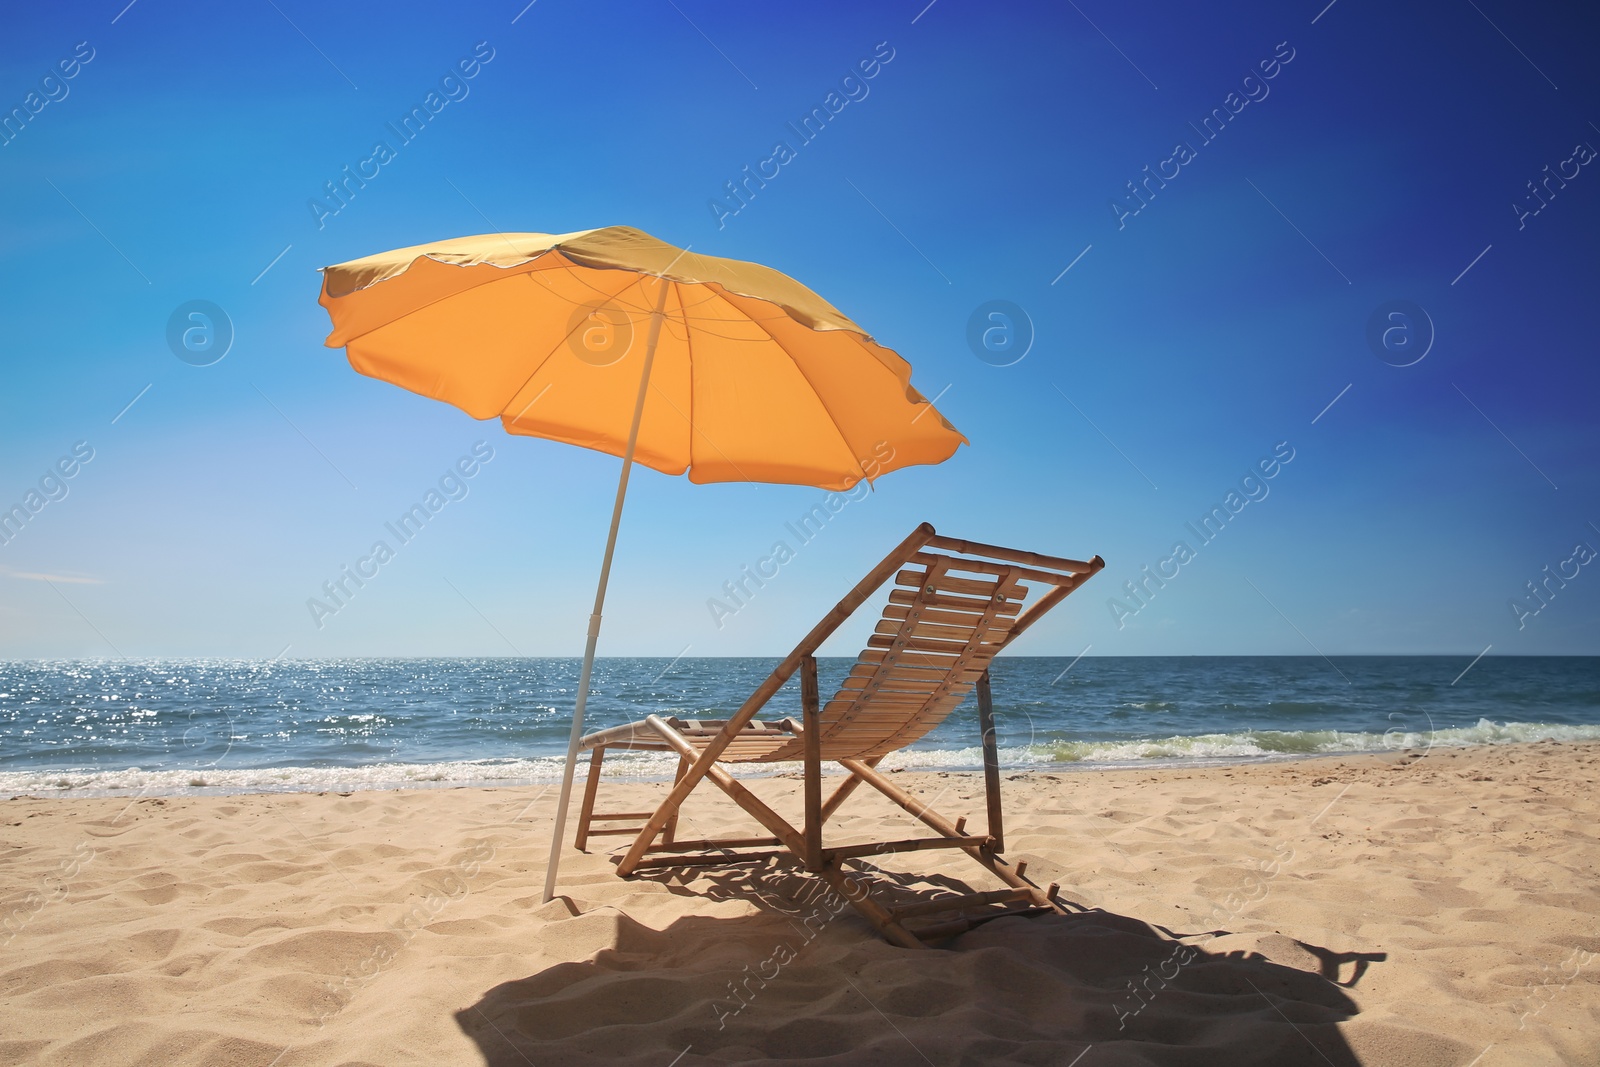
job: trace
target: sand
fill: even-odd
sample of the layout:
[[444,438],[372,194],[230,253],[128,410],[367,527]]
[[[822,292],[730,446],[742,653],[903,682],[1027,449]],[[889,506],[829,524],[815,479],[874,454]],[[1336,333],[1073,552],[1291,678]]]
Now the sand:
[[[662,1067],[758,1060],[815,1064],[1207,1064],[1528,1065],[1600,1062],[1599,745],[1539,744],[1263,764],[1008,775],[1009,854],[1084,910],[1069,916],[999,919],[927,953],[892,948],[795,869],[748,867],[620,880],[606,851],[568,853],[561,900],[538,902],[554,791],[526,788],[117,799],[13,799],[0,803],[0,1062],[97,1065],[634,1064]],[[981,780],[970,774],[903,772],[895,781],[982,826]],[[861,790],[829,840],[912,836],[903,812]],[[995,886],[961,855],[921,853],[882,865],[929,875],[920,885]],[[738,810],[709,792],[687,807],[680,837],[739,832],[747,825]],[[647,808],[664,786],[607,782],[602,807]],[[793,813],[798,782],[778,777],[752,783],[760,796]]]

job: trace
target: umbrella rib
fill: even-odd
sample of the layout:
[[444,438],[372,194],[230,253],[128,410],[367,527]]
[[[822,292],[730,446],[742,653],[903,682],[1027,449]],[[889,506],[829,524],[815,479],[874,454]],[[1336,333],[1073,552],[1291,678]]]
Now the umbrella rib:
[[[779,350],[790,359],[796,370],[811,389],[830,424],[860,473],[865,477],[865,470],[853,446],[845,436],[844,432],[819,391],[800,363],[767,328],[754,318],[747,316],[748,320],[763,332]],[[743,311],[718,293],[719,299],[738,312]]]
[[[570,264],[585,271],[597,271],[616,270],[634,277],[658,277],[675,285],[682,284],[671,278],[631,267],[602,267],[590,266],[569,259]],[[629,286],[625,286],[616,294],[608,294],[576,273],[570,273],[572,280],[608,300],[613,300]],[[639,306],[647,315],[651,310],[647,300]]]
[[668,403],[688,424],[690,433],[687,469],[692,471],[694,466],[693,442],[696,432],[705,439],[740,476],[746,482],[757,481],[744,472],[733,459],[702,430],[695,425],[692,418],[694,390],[694,383],[692,353],[692,342],[687,338],[690,331],[686,308],[683,302],[681,294],[682,283],[674,283],[674,290],[679,293],[679,307],[684,316],[686,335],[685,343],[690,355],[689,383],[690,413],[686,415],[653,380],[650,385],[651,390]]
[[[733,307],[737,314],[737,319],[717,319],[712,321],[732,324],[740,322],[748,322],[756,324],[767,321],[796,321],[778,305],[778,313],[764,317],[758,317],[724,300],[728,307]],[[721,299],[718,290],[724,293],[730,292],[715,282],[696,282],[695,287],[703,289],[709,294],[703,303],[708,303],[713,299]],[[700,333],[726,340],[740,341],[747,339],[736,333],[720,333],[705,326],[702,319],[702,324],[696,328]],[[857,329],[838,331],[856,335],[870,339],[870,337]],[[771,303],[763,298],[735,293],[746,298]],[[816,333],[833,332],[830,330],[814,329]],[[686,323],[688,311],[685,304],[684,309]]]
[[[698,430],[691,425],[691,431],[699,433],[739,474],[742,480],[748,482],[755,482],[760,480],[749,477],[727,453],[719,446],[702,430]],[[687,421],[688,417],[659,387],[652,383],[650,387],[653,392],[660,396],[681,416]],[[693,470],[692,443],[691,437],[691,453],[688,469]]]
[[[549,349],[523,382],[507,398],[502,407],[502,417],[510,403],[527,388],[533,379],[548,362],[550,358],[563,343],[569,343],[572,336],[584,324],[581,318]],[[638,276],[630,274],[627,283],[615,293],[607,297],[608,300],[613,300],[633,284]],[[568,299],[555,293],[555,289],[549,289],[551,293],[563,299]],[[520,417],[522,411],[512,418]]]
[[[699,303],[703,304],[722,299],[720,292],[731,292],[716,282],[685,281],[677,278],[668,278],[675,286],[686,331],[689,327],[689,311],[683,296],[683,288],[690,287],[705,290],[707,296]],[[758,324],[765,321],[794,320],[783,307],[761,297],[749,294],[735,293],[740,296],[770,304],[777,309],[774,314],[764,317],[758,317],[723,300],[736,314],[736,318],[714,320],[731,324],[747,321]],[[702,322],[696,329],[701,333],[727,340],[744,340],[737,333],[725,334],[707,328]],[[601,296],[611,299],[607,294],[579,276],[573,275],[573,280]],[[630,270],[623,267],[585,267],[590,270]],[[842,331],[870,339],[868,335],[856,328]],[[572,260],[574,266],[584,265]]]
[[695,369],[692,333],[686,304],[683,293],[683,285],[674,283],[673,292],[678,304],[678,310],[685,328],[684,340],[686,356],[688,391],[687,438],[686,458],[688,471],[694,470],[694,437],[696,430],[694,420],[695,402]]
[[[745,293],[727,289],[722,282],[712,281],[696,278],[680,277],[676,275],[668,277],[664,271],[659,275],[655,275],[650,271],[632,267],[616,266],[598,266],[586,263],[580,260],[567,257],[565,247],[557,245],[551,251],[561,251],[571,265],[591,270],[607,270],[611,269],[635,271],[641,273],[664,277],[680,286],[693,286],[706,289],[709,294],[707,302],[717,293],[713,286],[724,291],[733,292],[737,295],[757,300],[771,305],[777,309],[777,313],[769,317],[774,321],[782,319],[794,319],[794,315],[789,308],[770,299],[754,293]],[[846,322],[850,323],[849,327],[831,327],[827,329],[843,329],[847,332],[855,333],[870,339],[869,335],[856,324],[841,312],[829,305],[831,310]],[[679,250],[679,255],[673,259],[673,264],[677,263],[679,259],[690,257],[697,259],[717,258],[704,256],[684,250]],[[760,321],[742,310],[735,308],[740,316],[739,322],[746,318],[752,321]],[[746,263],[745,266],[757,267],[763,269],[769,269],[760,264]],[[712,334],[716,336],[731,339],[739,339],[728,335]],[[581,279],[577,279],[580,283],[586,285],[590,284]],[[702,328],[702,332],[712,332]],[[821,329],[817,332],[826,332]],[[598,293],[600,289],[593,290]]]

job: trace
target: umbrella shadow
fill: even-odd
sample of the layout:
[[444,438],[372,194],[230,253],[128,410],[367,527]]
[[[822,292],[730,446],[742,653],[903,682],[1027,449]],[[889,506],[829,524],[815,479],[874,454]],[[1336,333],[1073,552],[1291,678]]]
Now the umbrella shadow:
[[[780,1063],[936,1065],[978,1063],[1311,1065],[1357,1067],[1362,1063],[1337,1027],[1360,1011],[1349,991],[1382,953],[1340,953],[1280,937],[1262,939],[1268,952],[1295,963],[1289,966],[1253,949],[1207,950],[1226,931],[1180,932],[1102,909],[997,919],[945,943],[944,950],[916,951],[890,946],[823,884],[797,868],[770,864],[758,868],[651,872],[670,892],[745,904],[737,915],[685,915],[658,930],[608,909],[564,922],[606,921],[604,943],[582,962],[564,963],[494,987],[454,1018],[491,1067],[561,1064],[638,1064],[653,1067],[761,1059]],[[971,888],[957,880],[907,875],[895,891],[926,896]],[[1352,962],[1356,973],[1340,984],[1340,968]]]

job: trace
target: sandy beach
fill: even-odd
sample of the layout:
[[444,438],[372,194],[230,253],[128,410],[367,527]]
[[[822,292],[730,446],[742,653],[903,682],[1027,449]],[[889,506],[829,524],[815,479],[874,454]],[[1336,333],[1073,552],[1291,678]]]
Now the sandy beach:
[[[1016,774],[1005,781],[1010,858],[1029,860],[1032,879],[1058,882],[1077,914],[991,922],[931,952],[894,949],[796,867],[741,867],[619,880],[605,851],[568,855],[560,900],[538,903],[553,790],[525,788],[116,799],[12,798],[3,803],[0,1063],[201,1065],[590,1064],[686,1065],[760,1060],[820,1064],[1198,1064],[1533,1065],[1600,1062],[1599,745],[1544,743],[1261,764]],[[905,772],[895,779],[949,813],[983,817],[978,775]],[[908,886],[994,888],[965,858],[925,853],[885,860],[884,869],[931,871]],[[863,790],[832,827],[831,842],[905,824],[904,813]],[[740,830],[743,813],[710,792],[692,798],[680,834],[704,836]],[[603,808],[648,808],[663,786],[608,783]],[[754,781],[756,792],[785,812],[798,805],[797,782],[781,777]]]

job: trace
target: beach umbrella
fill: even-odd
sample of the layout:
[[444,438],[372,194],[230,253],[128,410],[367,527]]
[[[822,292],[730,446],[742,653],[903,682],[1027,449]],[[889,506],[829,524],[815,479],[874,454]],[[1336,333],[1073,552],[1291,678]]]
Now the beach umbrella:
[[478,419],[498,418],[508,433],[548,438],[620,456],[623,461],[586,641],[543,899],[553,893],[607,585],[632,463],[697,482],[755,481],[844,490],[903,466],[942,462],[965,440],[910,383],[911,366],[811,290],[771,267],[685,251],[626,226],[561,234],[518,233],[472,236],[404,248],[324,268],[320,302],[333,320],[327,346],[344,348],[355,371],[449,403]]

